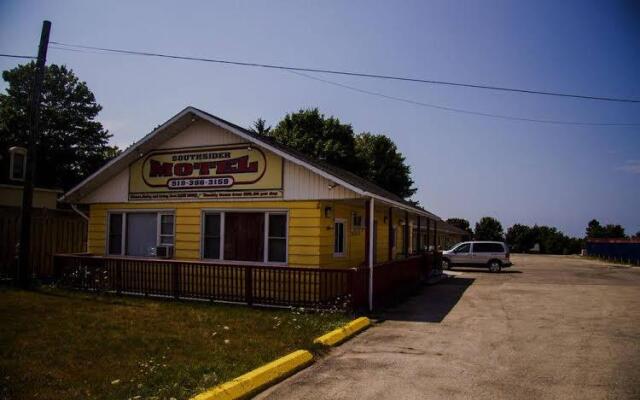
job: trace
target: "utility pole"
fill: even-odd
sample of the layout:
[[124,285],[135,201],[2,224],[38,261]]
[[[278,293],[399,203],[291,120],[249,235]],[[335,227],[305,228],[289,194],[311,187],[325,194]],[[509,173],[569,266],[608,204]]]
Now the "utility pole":
[[32,276],[31,264],[29,259],[30,251],[31,229],[33,194],[36,166],[36,158],[39,139],[39,119],[42,85],[44,76],[46,57],[49,41],[51,22],[45,20],[43,22],[34,79],[31,93],[30,106],[29,137],[26,168],[26,173],[23,190],[21,221],[18,275],[18,280],[23,287],[27,288],[31,286]]

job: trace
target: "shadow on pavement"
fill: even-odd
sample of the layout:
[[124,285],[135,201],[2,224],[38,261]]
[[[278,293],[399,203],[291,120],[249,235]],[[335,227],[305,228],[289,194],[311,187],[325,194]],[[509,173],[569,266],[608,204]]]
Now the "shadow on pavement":
[[467,288],[474,282],[474,278],[454,277],[443,281],[435,285],[423,287],[417,294],[407,299],[403,302],[392,308],[387,308],[373,316],[380,321],[388,320],[422,322],[441,322],[455,306],[462,297]]

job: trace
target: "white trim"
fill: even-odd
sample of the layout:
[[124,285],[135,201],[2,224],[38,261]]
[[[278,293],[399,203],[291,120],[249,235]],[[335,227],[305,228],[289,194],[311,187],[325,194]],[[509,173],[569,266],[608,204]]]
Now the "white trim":
[[265,232],[264,261],[268,263],[276,263],[281,264],[284,262],[269,261],[268,253],[269,247],[269,238],[280,239],[284,239],[281,237],[273,237],[269,236],[269,216],[273,214],[274,215],[285,215],[285,234],[284,238],[285,242],[285,257],[284,264],[288,264],[289,228],[289,213],[286,211],[266,211],[265,214]]
[[[106,214],[106,227],[105,254],[109,256],[125,256],[125,241],[126,219],[126,212],[114,211],[108,210]],[[111,223],[110,219],[112,214],[118,214],[122,215],[121,238],[121,245],[120,254],[111,254],[110,251],[110,230],[111,232],[110,225]]]
[[87,221],[89,221],[89,217],[84,213],[78,209],[78,208],[75,204],[71,204],[71,209],[81,216],[81,217]]
[[[106,213],[106,226],[105,255],[128,257],[135,257],[126,255],[126,238],[127,218],[127,214],[132,213],[147,213],[156,214],[156,247],[161,245],[160,238],[161,227],[160,227],[162,215],[172,215],[174,219],[173,222],[173,233],[174,243],[171,245],[175,247],[175,238],[176,226],[175,209],[129,209],[125,208],[123,209],[108,209]],[[122,235],[121,254],[110,254],[109,250],[110,238],[110,214],[123,214],[121,237]]]
[[436,215],[415,208],[373,193],[371,193],[347,182],[334,175],[301,160],[265,142],[261,141],[246,133],[196,108],[189,106],[182,111],[131,146],[118,156],[110,161],[104,166],[92,174],[65,194],[60,200],[64,201],[91,180],[133,152],[140,150],[140,146],[144,144],[158,133],[177,121],[187,114],[191,113],[203,119],[267,150],[293,163],[301,166],[362,196],[374,198],[393,205],[398,208],[417,214],[440,219]]
[[[189,113],[193,107],[187,107],[170,119],[136,142],[120,154],[111,160],[102,167],[86,178],[71,189],[64,195],[61,197],[60,201],[65,201],[67,197],[71,195],[82,187],[87,183],[122,159],[135,151],[139,151],[139,146],[145,143],[153,137],[159,132],[176,122],[185,115]],[[128,162],[126,166],[128,168],[129,164]]]
[[[333,247],[334,245],[333,258],[339,258],[346,257],[347,253],[347,219],[341,218],[334,218],[334,242]],[[336,235],[337,233],[336,226],[339,223],[343,225],[342,230],[342,252],[336,252],[335,245]]]
[[[227,208],[201,208],[201,215],[200,240],[200,260],[205,261],[213,261],[217,263],[228,264],[245,264],[249,263],[257,265],[274,266],[288,266],[289,240],[289,209],[269,208],[265,209],[251,208],[243,208],[239,209]],[[242,213],[240,212],[253,213],[260,213],[264,214],[265,221],[264,226],[264,235],[263,239],[264,243],[262,261],[249,261],[225,260],[224,257],[225,219],[226,212]],[[286,219],[285,234],[285,262],[272,262],[268,261],[268,216],[271,214],[285,215]],[[218,259],[208,258],[204,258],[204,242],[205,236],[204,232],[205,226],[205,214],[220,214],[220,242],[219,246],[220,250]]]
[[[27,149],[22,147],[14,146],[9,149],[10,157],[9,178],[10,180],[24,182],[26,178],[27,158]],[[15,155],[19,154],[23,156],[22,165],[22,177],[16,178],[14,177]]]
[[[157,246],[175,246],[175,234],[176,228],[175,223],[176,219],[175,216],[175,212],[157,212]],[[162,234],[162,216],[171,216],[173,220],[172,223],[172,230],[171,234]],[[166,244],[162,243],[162,236],[166,237],[170,237],[169,236],[173,238],[173,242],[170,244]]]

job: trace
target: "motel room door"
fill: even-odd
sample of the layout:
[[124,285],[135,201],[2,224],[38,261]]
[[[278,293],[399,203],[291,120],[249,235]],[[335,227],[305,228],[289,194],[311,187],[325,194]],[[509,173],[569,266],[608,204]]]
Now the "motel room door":
[[265,213],[241,212],[225,212],[224,240],[224,259],[238,261],[258,261],[260,262],[264,260],[264,229]]

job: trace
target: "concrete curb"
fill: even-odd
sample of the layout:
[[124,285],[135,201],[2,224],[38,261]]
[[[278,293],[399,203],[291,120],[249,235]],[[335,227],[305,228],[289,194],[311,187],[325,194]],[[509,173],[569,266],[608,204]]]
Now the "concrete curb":
[[313,342],[327,346],[332,346],[339,343],[372,325],[370,319],[366,317],[360,317],[348,323],[342,327],[332,331],[315,339]]
[[268,385],[276,382],[311,364],[313,360],[313,355],[309,352],[305,350],[298,350],[253,370],[230,381],[222,384],[197,395],[190,400],[232,400],[245,398]]

